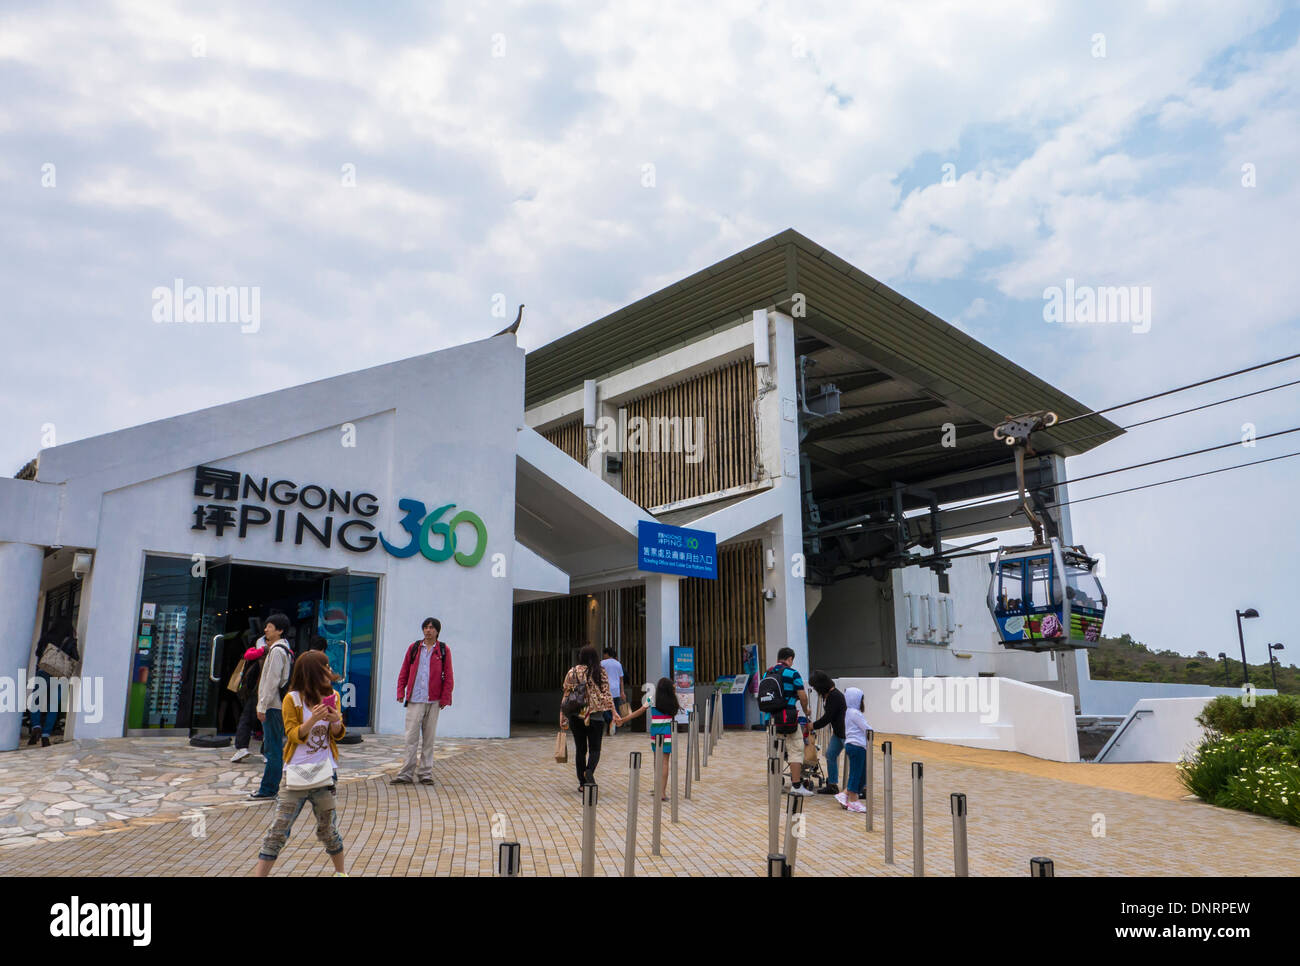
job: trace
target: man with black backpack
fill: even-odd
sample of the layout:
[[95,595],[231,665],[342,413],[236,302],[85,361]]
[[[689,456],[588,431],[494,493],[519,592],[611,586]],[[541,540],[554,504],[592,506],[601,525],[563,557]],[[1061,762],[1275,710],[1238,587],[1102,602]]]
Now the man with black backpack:
[[263,724],[262,753],[265,759],[264,773],[258,791],[248,796],[254,800],[271,800],[277,797],[283,770],[285,735],[282,713],[282,706],[290,678],[294,655],[285,636],[290,626],[289,618],[280,612],[268,616],[264,629],[267,647],[257,693],[257,717]]
[[390,784],[411,784],[418,779],[421,784],[433,785],[432,764],[438,717],[441,710],[451,705],[454,682],[449,648],[439,640],[441,622],[431,616],[422,623],[423,639],[410,645],[400,668],[397,685],[397,698],[406,708],[405,733],[405,758],[401,769]]
[[778,662],[767,670],[759,685],[758,701],[760,710],[772,716],[777,734],[786,740],[792,784],[790,794],[802,796],[813,795],[812,791],[801,787],[801,777],[803,758],[803,737],[799,724],[797,705],[801,703],[806,717],[810,718],[810,703],[801,675],[793,666],[796,651],[787,646],[777,651]]

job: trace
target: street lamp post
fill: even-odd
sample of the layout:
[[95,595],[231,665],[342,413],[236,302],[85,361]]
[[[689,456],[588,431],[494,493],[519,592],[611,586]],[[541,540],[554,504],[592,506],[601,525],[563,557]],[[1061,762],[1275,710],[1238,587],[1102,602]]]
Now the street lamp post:
[[1274,690],[1277,691],[1276,668],[1278,662],[1274,652],[1285,649],[1283,643],[1271,643],[1268,645],[1269,653],[1269,660],[1273,686]]
[[1239,610],[1235,611],[1236,615],[1239,634],[1239,641],[1241,649],[1241,657],[1243,665],[1243,686],[1247,684],[1248,673],[1244,643],[1244,636],[1241,622],[1243,618],[1248,619],[1257,618],[1260,616],[1257,610],[1253,608],[1249,608],[1244,611]]
[[1218,657],[1222,659],[1224,664],[1225,678],[1225,686],[1231,687],[1229,669],[1228,658],[1225,652],[1220,652]]

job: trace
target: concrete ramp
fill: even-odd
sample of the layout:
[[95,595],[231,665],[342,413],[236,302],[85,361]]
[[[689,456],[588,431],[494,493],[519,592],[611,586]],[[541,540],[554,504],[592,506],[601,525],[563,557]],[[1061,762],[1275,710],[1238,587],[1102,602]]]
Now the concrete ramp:
[[1141,699],[1132,709],[1093,761],[1100,763],[1133,762],[1176,762],[1194,750],[1204,738],[1204,730],[1195,720],[1212,697],[1202,697]]
[[1077,763],[1080,759],[1072,696],[1067,694],[1003,677],[961,677],[915,676],[908,678],[839,678],[836,683],[841,690],[851,686],[861,688],[866,699],[866,717],[874,730],[963,746],[1016,752],[1053,761]]

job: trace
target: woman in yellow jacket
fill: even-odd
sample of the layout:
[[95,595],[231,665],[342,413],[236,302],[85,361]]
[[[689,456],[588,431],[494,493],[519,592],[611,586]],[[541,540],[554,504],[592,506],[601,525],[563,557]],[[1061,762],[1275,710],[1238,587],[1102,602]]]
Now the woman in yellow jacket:
[[[290,689],[283,701],[282,710],[286,736],[284,755],[286,774],[277,796],[275,814],[259,853],[255,875],[267,876],[287,840],[292,825],[307,803],[311,803],[316,823],[316,835],[332,859],[336,875],[344,875],[344,846],[338,830],[335,793],[338,757],[338,741],[345,733],[341,712],[341,697],[332,685],[341,678],[331,670],[324,652],[310,651],[296,660],[290,681]],[[298,765],[307,773],[331,774],[329,783],[309,788],[292,788],[297,770]]]

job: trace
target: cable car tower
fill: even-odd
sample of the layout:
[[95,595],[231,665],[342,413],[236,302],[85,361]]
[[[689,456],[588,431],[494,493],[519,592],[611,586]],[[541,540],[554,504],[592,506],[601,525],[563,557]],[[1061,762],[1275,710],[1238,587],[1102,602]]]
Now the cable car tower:
[[1009,648],[1032,651],[1080,649],[1098,646],[1108,599],[1094,573],[1098,561],[1088,555],[1083,545],[1062,547],[1056,523],[1038,492],[1027,493],[1024,468],[1026,455],[1036,455],[1031,440],[1033,432],[1056,425],[1057,413],[1042,411],[1009,418],[994,429],[994,437],[1013,447],[1021,508],[1033,531],[1034,541],[1030,546],[1000,547],[992,569],[987,601],[1001,644]]

